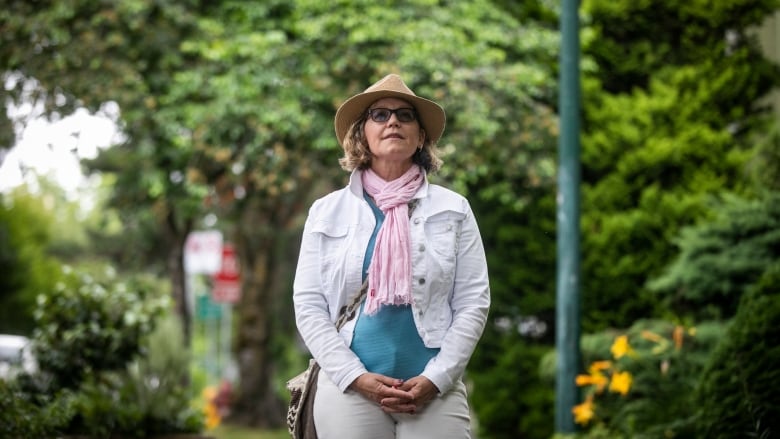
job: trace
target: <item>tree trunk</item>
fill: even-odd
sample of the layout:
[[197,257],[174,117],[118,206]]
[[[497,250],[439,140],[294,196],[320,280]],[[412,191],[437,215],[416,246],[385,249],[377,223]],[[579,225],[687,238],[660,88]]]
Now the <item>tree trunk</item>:
[[285,417],[284,403],[277,394],[274,384],[271,379],[273,375],[273,360],[270,356],[271,350],[271,329],[273,325],[272,317],[275,306],[274,291],[275,261],[273,249],[276,247],[275,236],[269,234],[263,237],[256,236],[250,240],[254,245],[249,248],[238,243],[237,247],[242,260],[242,294],[238,316],[238,326],[235,343],[240,383],[237,393],[237,399],[234,403],[231,417],[233,422],[243,425],[265,428],[277,428],[283,425]]
[[267,195],[252,197],[239,211],[236,227],[234,244],[240,261],[242,284],[242,296],[237,309],[237,328],[234,344],[240,381],[236,390],[236,395],[228,421],[247,426],[265,428],[278,428],[284,426],[286,421],[286,403],[280,395],[275,381],[277,360],[273,355],[273,347],[279,337],[288,338],[294,329],[292,310],[290,304],[291,284],[299,247],[301,216],[309,206],[312,197],[328,189],[329,185],[323,184],[319,191],[313,189],[314,181],[302,177],[297,180],[297,192],[272,197]]
[[190,309],[186,292],[186,276],[184,266],[184,249],[187,236],[191,230],[191,221],[187,221],[184,225],[179,226],[175,218],[175,214],[171,208],[166,218],[166,222],[164,226],[169,243],[168,247],[167,268],[170,274],[171,284],[171,293],[174,301],[176,313],[179,316],[183,332],[183,339],[186,349],[189,349],[191,345],[191,320]]

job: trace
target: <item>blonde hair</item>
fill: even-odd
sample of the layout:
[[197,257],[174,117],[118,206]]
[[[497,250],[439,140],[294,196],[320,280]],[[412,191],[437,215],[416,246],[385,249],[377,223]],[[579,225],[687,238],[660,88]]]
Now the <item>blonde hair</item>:
[[[360,117],[351,124],[344,138],[343,143],[344,156],[338,160],[343,169],[350,172],[356,169],[363,170],[370,168],[372,161],[372,154],[369,148],[367,139],[365,135],[364,127],[368,116],[366,112],[363,112]],[[422,148],[416,150],[412,157],[413,163],[420,165],[428,174],[432,174],[439,170],[443,162],[439,156],[439,152],[435,145],[429,141],[428,136],[424,136],[424,140]],[[424,131],[421,125],[420,130]]]

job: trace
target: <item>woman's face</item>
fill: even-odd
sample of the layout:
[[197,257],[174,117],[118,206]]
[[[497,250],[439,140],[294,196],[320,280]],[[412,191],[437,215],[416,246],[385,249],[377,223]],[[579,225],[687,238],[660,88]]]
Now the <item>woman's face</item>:
[[[404,114],[400,115],[401,120],[399,120],[399,113],[391,113],[388,120],[381,122],[377,122],[369,115],[365,123],[364,131],[370,151],[373,155],[372,162],[375,166],[377,161],[395,162],[399,163],[411,162],[411,158],[415,151],[424,142],[424,133],[416,117],[410,121],[400,121],[405,119]],[[412,105],[403,100],[395,98],[382,98],[369,106],[369,112],[380,108],[392,110],[407,109],[413,109]]]

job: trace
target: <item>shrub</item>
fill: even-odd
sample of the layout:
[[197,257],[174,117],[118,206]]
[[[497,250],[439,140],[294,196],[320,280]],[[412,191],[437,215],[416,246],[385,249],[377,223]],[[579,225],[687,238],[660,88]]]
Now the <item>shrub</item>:
[[136,279],[123,283],[115,280],[97,281],[92,277],[71,272],[52,295],[39,298],[36,316],[37,327],[33,339],[33,349],[38,359],[39,371],[33,374],[21,374],[11,382],[0,385],[0,437],[22,438],[29,437],[43,438],[70,435],[93,437],[143,438],[158,434],[200,432],[203,427],[203,414],[191,404],[192,396],[188,383],[189,358],[176,319],[166,312],[169,301],[155,292],[154,284]]
[[473,385],[470,396],[480,427],[479,436],[494,439],[507,439],[521,437],[528,439],[547,439],[553,431],[553,426],[549,419],[549,414],[553,412],[554,400],[554,380],[539,380],[539,359],[547,351],[547,347],[529,342],[521,337],[509,335],[488,340],[478,349],[503,349],[503,355],[494,357],[498,360],[491,364],[482,364],[477,361],[471,364],[466,377]]
[[168,315],[161,319],[145,344],[149,348],[146,354],[119,372],[106,372],[90,378],[81,386],[78,398],[73,402],[77,414],[68,428],[70,432],[97,437],[145,438],[150,436],[174,433],[195,433],[203,430],[203,415],[191,402],[193,395],[188,384],[187,370],[190,358],[184,347],[181,329],[175,317]]
[[39,295],[37,308],[35,312],[36,326],[33,338],[33,350],[42,373],[48,375],[54,388],[77,388],[86,376],[100,372],[122,370],[142,352],[141,339],[152,331],[154,319],[164,311],[167,305],[166,298],[153,296],[151,284],[134,279],[128,283],[114,281],[99,282],[89,275],[70,273],[66,279],[59,283],[52,294]]
[[780,403],[777,396],[780,391],[780,346],[776,342],[780,337],[780,263],[775,262],[765,273],[756,286],[743,297],[726,336],[717,347],[710,360],[697,391],[697,399],[701,409],[697,424],[698,436],[715,439],[722,438],[745,437],[768,438],[780,434]]
[[8,381],[0,380],[0,438],[39,438],[50,437],[57,431],[62,429],[73,415],[73,409],[67,404],[68,400],[65,393],[57,397],[49,398],[45,395],[32,393],[26,390],[16,380]]
[[583,358],[588,366],[588,373],[577,377],[578,384],[585,390],[584,402],[573,409],[576,421],[585,427],[585,437],[592,438],[608,437],[619,438],[689,437],[695,412],[692,395],[712,348],[723,334],[723,325],[719,323],[703,323],[694,328],[686,328],[669,322],[653,320],[641,320],[626,331],[608,331],[583,337],[581,342]]

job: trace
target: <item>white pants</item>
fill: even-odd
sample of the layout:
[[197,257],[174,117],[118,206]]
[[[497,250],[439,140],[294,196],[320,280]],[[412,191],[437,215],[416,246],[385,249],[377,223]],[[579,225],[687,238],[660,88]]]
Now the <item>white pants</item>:
[[471,439],[470,418],[466,389],[462,381],[458,381],[449,392],[431,401],[415,414],[386,414],[378,404],[349,389],[342,393],[324,372],[320,372],[314,402],[314,419],[319,439],[461,439]]

